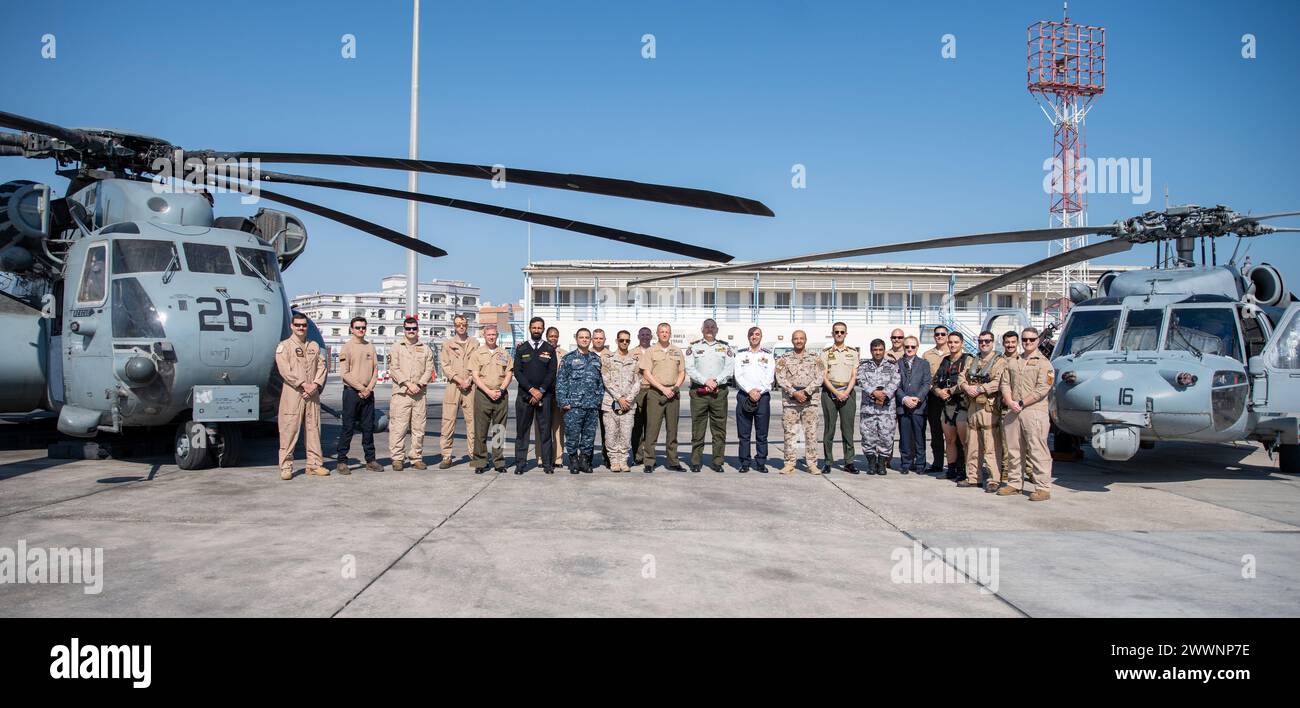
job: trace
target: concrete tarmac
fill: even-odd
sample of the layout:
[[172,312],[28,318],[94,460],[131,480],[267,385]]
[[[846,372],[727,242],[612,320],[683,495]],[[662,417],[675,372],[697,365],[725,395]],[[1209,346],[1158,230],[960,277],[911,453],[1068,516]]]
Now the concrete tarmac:
[[[1124,463],[1106,463],[1089,451],[1084,462],[1056,463],[1054,498],[1042,504],[965,489],[931,475],[852,476],[838,468],[829,476],[775,474],[783,455],[779,403],[773,405],[768,474],[737,474],[733,395],[725,472],[669,472],[660,464],[653,473],[544,474],[536,467],[521,475],[475,474],[468,468],[463,424],[458,426],[454,467],[438,470],[441,386],[432,387],[423,471],[364,471],[359,434],[352,442],[353,475],[278,479],[275,436],[250,437],[242,468],[180,471],[169,457],[95,461],[47,459],[45,449],[0,450],[0,552],[18,548],[102,548],[102,592],[87,594],[85,584],[20,583],[0,577],[0,616],[1234,616],[1300,615],[1300,479],[1281,474],[1258,445],[1162,444]],[[340,422],[325,414],[322,435],[327,461],[334,449]],[[683,405],[679,450],[688,458],[690,425]],[[505,444],[508,463],[514,449],[513,390]],[[341,386],[331,378],[324,401],[337,407]],[[388,464],[388,436],[378,434],[378,460]],[[376,401],[386,409],[386,385]]]

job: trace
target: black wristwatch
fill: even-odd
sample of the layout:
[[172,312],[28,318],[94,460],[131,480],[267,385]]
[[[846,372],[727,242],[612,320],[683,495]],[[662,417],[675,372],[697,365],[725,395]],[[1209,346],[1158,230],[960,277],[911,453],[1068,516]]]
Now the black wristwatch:
[[1025,406],[1023,399],[1019,399],[1017,402],[1019,406],[1023,409]]

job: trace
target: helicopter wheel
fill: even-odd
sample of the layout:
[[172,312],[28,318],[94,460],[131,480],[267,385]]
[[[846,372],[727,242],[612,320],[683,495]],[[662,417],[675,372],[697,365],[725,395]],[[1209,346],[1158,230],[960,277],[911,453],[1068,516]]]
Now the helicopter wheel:
[[215,462],[218,467],[236,467],[240,462],[242,457],[243,439],[242,430],[238,423],[227,423],[220,426],[217,433],[217,442],[215,450]]
[[200,436],[206,441],[206,430],[202,424],[192,421],[184,421],[177,428],[174,440],[174,454],[176,463],[180,469],[187,470],[203,469],[208,466],[210,461],[209,448],[206,444],[202,447],[194,445],[194,440]]
[[1287,474],[1300,474],[1300,445],[1284,445],[1278,446],[1279,473]]

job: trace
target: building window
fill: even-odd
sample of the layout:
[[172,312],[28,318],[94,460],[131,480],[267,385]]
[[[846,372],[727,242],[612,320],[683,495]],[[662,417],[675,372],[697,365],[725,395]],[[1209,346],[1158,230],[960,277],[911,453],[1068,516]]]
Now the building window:
[[997,297],[997,308],[1008,309],[1013,307],[1013,295],[1003,295],[999,294]]
[[834,305],[832,298],[835,293],[829,292],[819,292],[820,306],[824,309],[831,309]]
[[331,319],[340,319],[341,313],[340,311],[332,311],[332,315]]
[[340,336],[340,329],[338,328],[332,328],[332,336]]
[[787,292],[778,292],[776,295],[776,308],[789,308],[791,304],[791,294]]
[[711,290],[702,292],[702,305],[705,307],[714,307],[716,304],[716,293]]
[[382,336],[385,335],[386,330],[385,326],[382,325],[378,327],[378,335]]
[[475,297],[464,297],[461,303],[467,306],[471,306],[475,304]]
[[839,294],[840,300],[840,309],[858,309],[858,293],[849,292]]

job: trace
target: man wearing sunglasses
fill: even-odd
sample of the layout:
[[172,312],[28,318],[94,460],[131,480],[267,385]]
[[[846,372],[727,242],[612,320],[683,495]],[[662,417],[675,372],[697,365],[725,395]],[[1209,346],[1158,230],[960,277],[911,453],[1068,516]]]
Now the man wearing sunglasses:
[[1049,360],[1038,349],[1040,335],[1036,328],[1024,328],[1021,334],[1023,353],[1021,358],[1012,362],[1003,373],[1001,385],[1003,400],[1007,407],[1004,417],[1010,455],[1010,469],[1006,486],[998,490],[997,494],[1005,496],[1021,494],[1024,476],[1032,471],[1035,490],[1029,496],[1030,501],[1050,500],[1052,458],[1047,446],[1050,423],[1047,400],[1054,381],[1054,370]]
[[837,424],[841,435],[844,470],[856,475],[854,439],[854,418],[858,404],[857,394],[854,386],[860,362],[859,350],[845,345],[847,326],[844,322],[837,322],[832,325],[833,346],[824,349],[818,354],[823,370],[823,379],[820,394],[823,422],[823,473],[830,474],[834,458],[834,437]]
[[962,374],[960,385],[967,403],[966,471],[965,478],[956,485],[965,488],[980,487],[981,463],[989,470],[984,490],[991,493],[997,492],[1000,479],[998,449],[996,438],[997,398],[1006,361],[1000,354],[994,351],[995,337],[991,331],[983,331],[978,336],[978,355]]
[[[634,464],[642,465],[643,445],[648,409],[647,395],[650,390],[650,384],[642,379],[634,402],[636,407],[634,415],[630,442]],[[649,327],[641,327],[637,333],[637,345],[630,350],[638,358],[638,373],[640,369],[641,357],[651,349],[654,333]]]
[[329,472],[323,465],[320,435],[320,391],[325,382],[327,371],[324,358],[317,343],[308,339],[308,317],[296,311],[291,318],[291,336],[277,346],[275,356],[278,371],[283,381],[278,412],[278,422],[280,446],[278,456],[282,481],[293,477],[293,455],[301,430],[305,425],[306,475],[328,476]]
[[[427,466],[421,457],[427,414],[426,388],[433,374],[433,355],[431,347],[420,341],[418,319],[409,315],[403,322],[404,338],[393,347],[390,354],[392,360],[389,369],[393,388],[390,401],[390,449],[393,471],[402,471],[405,461],[410,460],[412,468],[423,471]],[[407,447],[408,432],[410,440],[409,454]]]
[[602,361],[602,375],[605,391],[601,406],[605,432],[603,439],[607,447],[607,463],[612,472],[629,472],[628,458],[636,407],[634,402],[641,390],[641,378],[639,370],[640,355],[629,350],[631,335],[626,329],[616,334],[617,351],[613,351]]
[[[944,401],[932,391],[928,395],[926,409],[927,426],[929,431],[930,446],[932,463],[925,471],[932,473],[943,472],[944,465],[945,442],[943,428],[943,415]],[[934,328],[933,333],[935,346],[921,354],[928,366],[932,379],[938,372],[940,366],[949,353],[947,342],[949,331],[947,327],[941,325]]]
[[336,473],[349,476],[348,453],[355,429],[360,426],[366,470],[382,471],[383,467],[377,463],[374,439],[374,402],[373,391],[378,379],[377,355],[374,345],[365,339],[368,323],[364,317],[353,317],[349,325],[351,338],[342,348],[339,357],[339,371],[343,382],[341,431],[336,446]]
[[897,361],[905,355],[904,347],[905,337],[903,330],[896,328],[890,333],[890,348],[886,354],[892,360]]

